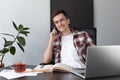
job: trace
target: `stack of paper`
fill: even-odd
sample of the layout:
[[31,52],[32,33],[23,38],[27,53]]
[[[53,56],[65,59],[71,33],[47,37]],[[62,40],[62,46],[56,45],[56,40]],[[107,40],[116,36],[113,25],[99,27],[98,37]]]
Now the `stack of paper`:
[[3,69],[5,70],[3,70],[0,72],[0,76],[4,77],[8,79],[12,79],[21,77],[26,76],[37,76],[38,73],[41,73],[39,72],[32,72],[32,69],[26,69],[26,71],[21,73],[17,73],[13,70]]

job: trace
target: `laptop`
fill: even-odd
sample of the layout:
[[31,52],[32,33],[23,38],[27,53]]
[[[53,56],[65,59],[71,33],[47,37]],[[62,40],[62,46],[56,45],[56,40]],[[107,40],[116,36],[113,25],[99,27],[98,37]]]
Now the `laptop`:
[[93,46],[88,48],[87,52],[88,52],[87,56],[86,69],[80,69],[82,70],[74,69],[73,69],[72,73],[77,75],[78,76],[82,78],[94,78],[105,77],[116,76],[120,75],[120,46],[118,45],[109,45],[107,46]]

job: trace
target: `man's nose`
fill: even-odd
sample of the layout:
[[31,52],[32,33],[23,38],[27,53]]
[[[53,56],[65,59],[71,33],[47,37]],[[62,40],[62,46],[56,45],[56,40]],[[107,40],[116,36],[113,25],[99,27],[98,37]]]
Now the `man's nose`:
[[63,22],[59,21],[58,25],[61,25],[62,23]]

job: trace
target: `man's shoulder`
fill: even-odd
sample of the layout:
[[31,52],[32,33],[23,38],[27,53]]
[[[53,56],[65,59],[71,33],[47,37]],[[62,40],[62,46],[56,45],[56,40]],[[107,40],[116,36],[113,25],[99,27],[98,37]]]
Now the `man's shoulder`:
[[73,33],[76,35],[87,34],[89,34],[85,31],[75,30],[73,30]]

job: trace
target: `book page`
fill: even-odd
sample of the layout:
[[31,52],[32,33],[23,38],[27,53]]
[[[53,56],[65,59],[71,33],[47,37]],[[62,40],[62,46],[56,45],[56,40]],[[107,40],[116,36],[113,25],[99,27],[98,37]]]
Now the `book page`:
[[68,65],[60,63],[56,63],[53,67],[52,70],[54,71],[58,70],[56,71],[60,71],[71,72],[72,71],[72,67]]
[[53,66],[54,65],[37,65],[33,70],[33,71],[46,72],[53,72],[51,70]]

